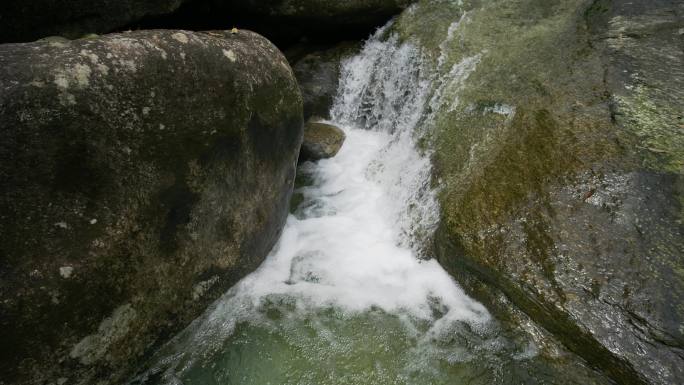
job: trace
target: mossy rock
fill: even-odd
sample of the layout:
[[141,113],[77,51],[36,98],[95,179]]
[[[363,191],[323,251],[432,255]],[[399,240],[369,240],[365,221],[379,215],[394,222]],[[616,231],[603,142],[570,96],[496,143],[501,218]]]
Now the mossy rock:
[[[684,238],[682,203],[684,188],[681,117],[684,106],[684,57],[681,48],[683,3],[674,1],[563,1],[520,0],[487,2],[467,1],[462,5],[425,1],[400,16],[392,31],[422,48],[443,86],[445,104],[436,109],[429,144],[434,150],[435,184],[439,189],[442,218],[435,245],[440,262],[455,275],[467,272],[506,296],[525,313],[589,363],[622,384],[667,384],[684,382],[681,353],[684,345]],[[449,86],[451,69],[469,60],[474,69],[461,83]]]
[[65,378],[68,383],[119,384],[141,359],[203,312],[206,306],[261,263],[276,241],[286,218],[302,136],[302,100],[296,80],[284,56],[266,39],[250,31],[196,33],[174,30],[151,30],[70,41],[58,40],[0,45],[0,235],[0,377],[4,384],[56,383]]
[[339,128],[331,124],[321,122],[313,120],[308,122],[305,126],[303,139],[300,156],[300,160],[309,160],[313,161],[333,157],[338,153],[342,146],[346,137],[345,133]]

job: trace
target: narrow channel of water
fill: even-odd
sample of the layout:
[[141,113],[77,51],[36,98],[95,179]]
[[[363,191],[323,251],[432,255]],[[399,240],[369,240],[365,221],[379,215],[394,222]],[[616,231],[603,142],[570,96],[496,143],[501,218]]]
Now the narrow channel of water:
[[[515,377],[521,383],[530,378],[528,362],[537,354],[534,345],[505,339],[486,309],[463,293],[457,284],[422,247],[437,222],[438,208],[429,184],[430,170],[429,154],[419,152],[416,143],[429,125],[428,106],[435,103],[434,81],[424,73],[420,51],[408,44],[400,44],[382,30],[372,37],[359,55],[345,62],[339,93],[333,109],[333,123],[343,128],[348,138],[336,158],[300,165],[294,208],[281,239],[264,264],[218,300],[214,306],[158,353],[152,366],[136,383],[193,385],[264,384],[505,384]],[[474,62],[470,59],[461,70],[463,79]]]

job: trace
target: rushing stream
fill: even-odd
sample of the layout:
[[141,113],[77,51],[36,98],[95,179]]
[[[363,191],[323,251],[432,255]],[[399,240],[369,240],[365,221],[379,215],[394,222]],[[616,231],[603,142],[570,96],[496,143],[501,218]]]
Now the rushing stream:
[[[422,247],[436,223],[438,211],[431,187],[429,154],[421,153],[415,145],[430,125],[429,106],[439,103],[439,89],[423,68],[419,50],[379,31],[366,43],[362,53],[344,63],[338,97],[332,111],[333,123],[343,128],[348,138],[336,158],[300,165],[294,208],[279,242],[263,265],[222,297],[209,310],[156,355],[148,371],[133,382],[168,384],[316,384],[477,384],[508,383],[515,371],[525,372],[525,362],[535,360],[535,345],[506,338],[485,308],[464,294],[457,284]],[[453,77],[465,80],[478,58],[469,58],[457,67]]]

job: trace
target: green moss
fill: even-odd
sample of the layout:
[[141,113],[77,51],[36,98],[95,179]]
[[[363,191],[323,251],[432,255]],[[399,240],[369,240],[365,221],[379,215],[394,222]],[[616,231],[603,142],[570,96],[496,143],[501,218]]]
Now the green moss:
[[637,85],[628,96],[617,96],[615,100],[617,109],[618,119],[623,121],[623,126],[627,128],[633,137],[625,135],[625,140],[632,140],[634,146],[643,159],[644,166],[655,170],[679,173],[684,172],[684,136],[682,132],[684,125],[683,111],[676,111],[674,106],[666,103],[659,103],[659,99],[656,91],[645,85]]
[[[567,242],[574,253],[595,252],[599,258],[610,258],[614,250],[590,249],[598,243],[611,241],[591,239],[592,227],[580,230],[570,229],[578,238],[569,237],[559,229],[563,219],[582,226],[603,218],[599,208],[579,219],[574,211],[583,201],[568,186],[587,186],[607,173],[628,174],[642,168],[633,150],[636,141],[647,147],[646,165],[657,171],[674,171],[681,166],[683,144],[672,128],[673,111],[663,110],[651,90],[639,90],[627,100],[618,99],[618,111],[625,114],[632,125],[626,132],[612,120],[611,100],[607,86],[603,53],[595,48],[588,20],[605,20],[605,2],[524,0],[470,1],[462,7],[437,1],[421,1],[415,9],[402,15],[393,28],[403,39],[419,45],[432,64],[437,84],[450,81],[441,89],[445,104],[434,112],[432,139],[435,179],[438,183],[442,222],[437,241],[441,262],[452,272],[468,271],[503,292],[531,318],[555,334],[572,350],[623,383],[642,383],[631,362],[602,346],[602,336],[594,335],[563,306],[568,302],[577,303],[577,294],[558,278],[562,274],[578,277],[589,272],[567,273],[575,265],[559,258],[559,246]],[[459,84],[449,72],[466,58],[479,58],[474,70]],[[587,282],[588,300],[611,294],[612,287],[600,278]],[[667,249],[662,256],[674,255]],[[445,42],[449,29],[451,40]]]
[[392,30],[398,32],[401,39],[407,41],[417,41],[419,45],[433,52],[437,52],[439,47],[447,33],[449,27],[454,21],[459,19],[467,7],[460,7],[456,2],[444,1],[420,0],[418,5],[403,13],[399,16]]
[[[620,153],[610,121],[603,86],[603,71],[598,57],[586,49],[585,31],[578,29],[578,16],[582,13],[584,1],[569,1],[561,4],[535,0],[468,2],[462,7],[438,2],[422,2],[410,12],[405,12],[394,27],[404,39],[414,41],[422,47],[427,55],[435,59],[441,55],[445,64],[438,70],[444,78],[452,66],[467,57],[482,55],[476,68],[462,87],[444,87],[444,100],[460,100],[460,105],[446,105],[436,113],[434,137],[436,168],[443,183],[440,199],[446,221],[459,233],[494,224],[513,212],[533,194],[542,195],[546,185],[570,176],[595,162],[608,159]],[[450,25],[460,19],[460,26],[451,31],[452,41],[443,44]],[[494,107],[498,105],[510,106],[512,110],[507,114],[496,113]]]

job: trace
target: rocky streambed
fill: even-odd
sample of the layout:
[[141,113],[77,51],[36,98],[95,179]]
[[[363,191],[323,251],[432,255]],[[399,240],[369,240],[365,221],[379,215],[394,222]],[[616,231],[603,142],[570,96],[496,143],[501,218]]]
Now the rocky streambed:
[[[325,1],[267,3],[203,0],[136,4],[2,3],[0,20],[0,58],[0,383],[7,384],[197,384],[324,384],[441,383],[672,384],[684,381],[684,306],[683,161],[684,5],[676,1],[579,0],[554,2],[500,0],[330,3]],[[250,26],[278,43],[280,48],[243,26]]]

